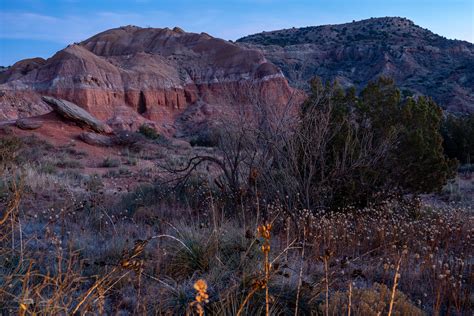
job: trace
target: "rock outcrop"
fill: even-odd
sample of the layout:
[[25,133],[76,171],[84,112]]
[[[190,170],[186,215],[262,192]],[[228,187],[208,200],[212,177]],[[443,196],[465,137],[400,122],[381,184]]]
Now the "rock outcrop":
[[[75,103],[97,118],[106,122],[112,127],[135,129],[145,122],[158,122],[162,129],[172,131],[174,123],[181,113],[198,101],[206,103],[213,107],[227,104],[230,96],[223,92],[232,90],[244,82],[249,83],[258,97],[275,105],[286,102],[292,91],[280,70],[275,66],[267,61],[260,50],[243,48],[233,43],[204,34],[187,33],[178,28],[170,29],[143,28],[129,26],[105,31],[78,44],[70,45],[47,60],[35,59],[20,61],[0,74],[0,90],[5,92],[5,96],[0,98],[0,110],[6,115],[5,119],[28,116],[28,111],[38,115],[46,113],[47,109],[37,96],[44,95],[66,100]],[[22,108],[11,104],[13,99],[23,104]]]
[[79,135],[79,139],[80,139],[84,142],[90,145],[107,147],[109,146],[113,146],[114,144],[113,138],[110,137],[105,135],[94,133],[88,132],[84,132]]
[[327,80],[337,79],[344,86],[355,86],[359,88],[381,75],[389,76],[395,79],[405,96],[424,94],[433,97],[438,104],[448,111],[461,113],[474,112],[474,45],[468,42],[446,39],[416,25],[408,19],[387,17],[388,18],[376,18],[345,24],[288,29],[261,33],[244,37],[238,41],[243,47],[263,50],[267,59],[279,67],[294,87],[306,89],[311,78],[317,76]]
[[99,133],[111,133],[112,129],[111,128],[94,117],[89,113],[80,107],[73,103],[68,101],[47,96],[43,96],[42,99],[47,103],[61,116],[66,119],[74,122],[81,126],[87,127]]
[[215,117],[243,104],[262,104],[277,108],[287,103],[296,91],[307,89],[307,81],[315,75],[327,79],[336,79],[343,85],[360,87],[381,75],[392,76],[401,88],[404,96],[424,94],[432,97],[448,111],[461,113],[474,112],[474,44],[445,39],[402,18],[378,18],[343,24],[266,32],[246,37],[234,43],[213,37],[205,33],[188,33],[177,27],[172,29],[144,28],[129,26],[108,30],[77,44],[70,45],[48,59],[36,58],[24,60],[0,71],[0,122],[47,114],[51,109],[41,96],[48,96],[76,104],[102,125],[86,124],[99,133],[111,131],[108,127],[118,130],[135,130],[143,124],[151,124],[163,134],[170,136],[191,136],[212,125]]
[[18,119],[15,123],[16,127],[17,127],[24,130],[34,130],[40,128],[43,124],[41,121],[33,120],[26,118],[22,118],[24,119]]

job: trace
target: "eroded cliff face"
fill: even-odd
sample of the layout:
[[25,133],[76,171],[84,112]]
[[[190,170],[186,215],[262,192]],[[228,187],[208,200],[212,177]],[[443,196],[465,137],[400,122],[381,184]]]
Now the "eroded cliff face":
[[229,92],[242,86],[251,87],[256,96],[275,106],[286,102],[293,91],[279,69],[267,61],[261,51],[239,47],[232,43],[203,34],[187,33],[178,28],[172,30],[127,26],[103,32],[81,43],[68,46],[47,60],[35,59],[20,61],[0,74],[0,105],[3,120],[47,113],[50,109],[40,100],[39,95],[48,95],[74,102],[98,118],[117,128],[133,129],[149,119],[164,128],[172,130],[173,123],[180,114],[198,101],[212,107],[226,105],[230,97]]
[[393,77],[405,96],[424,94],[434,98],[437,103],[449,112],[461,113],[474,112],[474,45],[465,41],[449,40],[416,25],[408,19],[395,17],[376,18],[343,24],[289,29],[261,33],[244,37],[237,42],[243,47],[262,50],[267,58],[281,69],[292,86],[304,89],[308,87],[308,81],[316,75],[326,80],[337,80],[345,87],[353,86],[360,88],[381,75]]

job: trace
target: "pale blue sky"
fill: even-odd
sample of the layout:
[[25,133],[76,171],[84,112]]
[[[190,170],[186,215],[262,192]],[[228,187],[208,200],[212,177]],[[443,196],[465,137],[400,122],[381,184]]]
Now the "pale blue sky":
[[46,58],[69,43],[81,41],[99,32],[119,26],[131,24],[146,27],[170,27],[179,26],[189,32],[206,32],[214,36],[234,40],[243,36],[259,32],[284,28],[343,23],[372,17],[393,16],[407,17],[419,25],[448,38],[466,40],[474,43],[474,0],[236,0],[204,1],[194,0],[0,0],[0,65],[10,65],[21,59],[39,56]]

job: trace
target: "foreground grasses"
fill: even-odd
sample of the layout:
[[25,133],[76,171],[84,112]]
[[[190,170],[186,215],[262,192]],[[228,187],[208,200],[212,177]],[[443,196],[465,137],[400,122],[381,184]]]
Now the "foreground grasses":
[[[63,187],[63,198],[39,212],[34,207],[34,196],[21,178],[11,177],[7,183],[11,189],[4,199],[1,223],[1,262],[0,305],[4,314],[115,314],[119,314],[294,315],[403,315],[448,314],[467,315],[472,312],[473,254],[473,218],[471,209],[452,207],[440,208],[389,203],[361,210],[350,209],[337,213],[314,213],[307,210],[286,210],[279,205],[251,205],[242,209],[239,215],[228,214],[210,194],[199,197],[210,203],[202,210],[191,209],[178,202],[147,204],[128,210],[122,208],[126,196],[121,199],[102,191],[79,195]],[[269,225],[262,225],[265,219],[257,214],[265,214]]]
[[[85,175],[75,172],[79,163],[56,164],[51,154],[45,160],[33,159],[28,162],[16,163],[15,144],[13,140],[0,155],[0,314],[43,315],[98,314],[203,315],[469,315],[473,312],[473,245],[474,221],[470,199],[456,198],[469,189],[463,187],[449,193],[461,204],[413,200],[390,201],[362,209],[345,208],[335,212],[312,211],[291,206],[287,200],[272,204],[265,201],[255,189],[244,204],[232,205],[227,197],[207,183],[197,182],[177,191],[158,184],[137,186],[129,192],[117,190],[130,178],[141,174],[141,170],[126,173]],[[61,150],[67,160],[81,160],[84,155],[70,147]],[[54,150],[43,143],[31,147],[31,156]],[[462,184],[467,186],[473,181],[465,177]]]

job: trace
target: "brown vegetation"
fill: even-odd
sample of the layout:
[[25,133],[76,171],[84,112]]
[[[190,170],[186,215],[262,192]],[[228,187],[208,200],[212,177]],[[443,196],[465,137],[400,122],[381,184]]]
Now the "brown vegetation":
[[[180,192],[157,187],[152,195],[147,195],[146,188],[137,188],[134,194],[124,193],[116,194],[102,185],[92,185],[92,180],[79,186],[90,191],[79,190],[64,186],[67,180],[61,176],[50,184],[49,192],[62,192],[63,198],[54,197],[48,201],[40,195],[43,188],[31,185],[33,179],[41,174],[40,166],[26,165],[37,172],[29,172],[30,181],[24,181],[25,170],[14,163],[22,141],[5,138],[5,146],[12,146],[3,157],[2,194],[5,198],[2,203],[1,256],[3,261],[0,297],[4,313],[41,314],[67,314],[77,312],[149,314],[172,314],[199,313],[199,305],[205,314],[265,314],[294,314],[297,305],[299,314],[346,314],[351,296],[351,314],[356,315],[388,314],[391,306],[392,314],[469,314],[472,309],[470,286],[473,282],[471,255],[473,251],[472,237],[474,220],[471,209],[452,206],[442,208],[424,204],[419,209],[397,202],[387,203],[376,208],[352,209],[337,213],[311,212],[306,209],[291,209],[295,223],[281,204],[270,204],[258,199],[258,191],[252,202],[240,206],[240,211],[232,215],[227,211],[225,198],[215,194],[202,183],[187,186],[186,200],[179,198]],[[200,278],[207,282],[206,292],[197,301],[193,286]],[[259,225],[264,221],[263,214],[272,220],[271,239]],[[200,205],[191,210],[188,205]]]
[[[474,220],[471,199],[457,198],[453,188],[448,195],[421,195],[424,189],[437,189],[448,176],[439,169],[424,169],[410,177],[410,184],[423,184],[423,190],[380,195],[366,203],[350,203],[346,201],[360,201],[357,188],[379,190],[377,180],[367,187],[362,171],[379,170],[380,160],[390,160],[385,150],[395,152],[390,133],[376,136],[380,130],[357,130],[357,122],[346,116],[339,124],[330,124],[337,107],[322,108],[321,116],[296,117],[292,103],[282,108],[272,108],[265,104],[243,104],[216,123],[211,147],[194,146],[156,134],[147,127],[138,132],[115,133],[113,146],[91,147],[73,142],[52,144],[34,137],[15,138],[2,134],[0,141],[0,261],[0,307],[3,314],[96,314],[298,315],[375,315],[472,314],[473,254]],[[425,160],[445,165],[435,128],[439,122],[435,105],[421,100],[409,104],[408,110],[419,108],[436,119],[420,124],[421,144],[433,145],[417,147],[423,159],[408,160],[411,166],[421,166]],[[323,192],[350,192],[336,208]],[[394,181],[402,168],[395,164],[388,164],[397,168],[383,171]],[[411,139],[408,127],[395,137],[399,143]],[[308,105],[339,105],[331,98],[315,98],[320,101]],[[434,180],[430,186],[422,181],[425,170]],[[308,122],[313,129],[301,130],[301,121]],[[338,90],[326,85],[327,92],[337,96]],[[463,175],[464,186],[472,187],[472,181]],[[341,125],[344,132],[340,142],[327,141],[341,136]],[[400,113],[397,100],[393,103],[395,115]],[[341,149],[348,154],[331,159]],[[353,190],[345,191],[349,182],[354,183]],[[321,177],[321,169],[329,166],[328,172]]]

